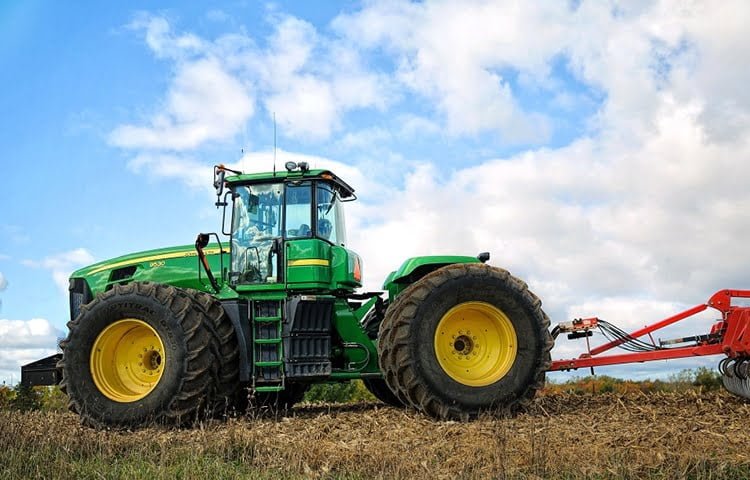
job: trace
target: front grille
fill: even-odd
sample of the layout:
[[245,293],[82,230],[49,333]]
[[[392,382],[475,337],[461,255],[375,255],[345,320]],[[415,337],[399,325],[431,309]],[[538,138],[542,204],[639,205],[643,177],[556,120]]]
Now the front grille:
[[92,294],[85,280],[80,278],[71,278],[69,287],[70,297],[70,309],[71,321],[79,315],[81,306],[92,301]]

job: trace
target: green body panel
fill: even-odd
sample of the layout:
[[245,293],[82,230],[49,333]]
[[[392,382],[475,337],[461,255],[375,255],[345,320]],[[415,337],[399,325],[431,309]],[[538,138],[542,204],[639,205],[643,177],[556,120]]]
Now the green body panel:
[[324,240],[316,239],[299,239],[286,241],[286,261],[287,267],[286,288],[293,291],[298,290],[342,291],[353,292],[356,288],[361,287],[361,281],[355,278],[355,264],[362,262],[356,253],[343,247],[332,245]]
[[331,280],[333,288],[337,290],[352,290],[361,287],[362,263],[361,258],[354,252],[345,248],[337,246],[332,246],[331,251]]
[[481,263],[476,257],[447,255],[443,256],[428,256],[412,257],[403,262],[399,269],[390,273],[387,277],[382,288],[388,291],[390,301],[392,301],[406,288],[424,275],[444,266],[459,263]]
[[[214,293],[205,273],[200,266],[195,247],[191,245],[180,246],[143,251],[114,258],[79,269],[71,274],[71,278],[81,278],[85,279],[93,295],[106,291],[117,283],[127,283],[131,281],[147,281],[164,283],[183,288],[191,288]],[[211,244],[205,248],[206,255],[213,272],[217,273],[217,279],[221,277],[222,267],[229,268],[229,253],[227,248],[222,256],[218,244]]]
[[354,370],[361,373],[368,372],[378,372],[378,359],[377,348],[375,344],[366,334],[360,324],[361,317],[357,317],[357,311],[353,310],[345,300],[339,299],[335,305],[334,328],[345,342],[344,345],[343,357],[344,361],[343,370]]
[[331,255],[331,245],[321,239],[305,239],[286,242],[287,283],[290,290],[303,290],[307,289],[320,290],[326,290],[331,288],[331,269],[330,265]]

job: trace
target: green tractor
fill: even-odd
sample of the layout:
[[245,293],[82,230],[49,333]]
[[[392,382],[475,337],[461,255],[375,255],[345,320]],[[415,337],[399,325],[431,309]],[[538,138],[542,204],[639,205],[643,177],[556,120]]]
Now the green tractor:
[[200,234],[194,245],[142,252],[94,264],[71,274],[69,335],[61,343],[63,354],[26,365],[21,373],[25,384],[59,383],[68,396],[70,407],[90,426],[136,427],[153,422],[181,425],[254,407],[288,408],[300,401],[311,384],[360,379],[379,400],[394,406],[409,407],[439,419],[469,419],[483,412],[512,412],[528,403],[543,385],[553,343],[540,301],[524,283],[504,270],[486,265],[489,255],[411,257],[385,279],[382,292],[356,292],[362,285],[362,260],[346,246],[343,204],[356,199],[353,188],[329,170],[311,170],[306,163],[288,162],[284,172],[246,174],[220,166],[213,168],[218,207],[223,207],[222,233],[230,239],[222,244],[219,234]]

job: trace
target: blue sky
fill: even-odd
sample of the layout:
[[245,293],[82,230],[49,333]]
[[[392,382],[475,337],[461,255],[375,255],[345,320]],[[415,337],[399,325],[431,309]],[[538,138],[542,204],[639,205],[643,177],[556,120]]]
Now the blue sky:
[[[365,280],[372,289],[408,255],[492,251],[492,263],[522,276],[539,295],[554,322],[595,314],[624,327],[637,327],[707,299],[716,289],[748,287],[742,241],[750,232],[746,220],[750,150],[750,68],[735,58],[748,47],[744,26],[750,18],[746,2],[725,2],[720,10],[705,2],[664,2],[340,2],[118,3],[3,2],[0,6],[0,169],[0,380],[18,380],[18,365],[53,352],[67,320],[66,278],[72,270],[89,263],[133,251],[192,242],[197,232],[219,230],[220,220],[211,196],[211,165],[228,162],[250,172],[271,169],[274,114],[278,129],[278,163],[295,158],[335,169],[357,189],[360,201],[347,211],[351,246],[365,258]],[[716,364],[715,358],[604,369],[604,373],[633,377],[664,376],[681,368]],[[705,321],[676,329],[674,336],[708,331]],[[557,357],[576,353],[580,345],[558,345]]]

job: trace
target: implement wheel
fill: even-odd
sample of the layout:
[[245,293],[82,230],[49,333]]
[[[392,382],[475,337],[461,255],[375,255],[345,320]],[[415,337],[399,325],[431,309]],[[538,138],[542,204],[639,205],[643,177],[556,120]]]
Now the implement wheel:
[[527,404],[544,384],[545,373],[551,364],[550,353],[553,342],[548,330],[550,321],[541,309],[541,301],[529,291],[525,283],[503,270],[482,264],[456,264],[441,268],[414,283],[399,296],[381,324],[379,349],[381,365],[390,389],[406,399],[411,406],[436,418],[465,420],[484,411],[510,413]]
[[62,388],[69,397],[69,407],[80,415],[84,423],[94,426],[135,427],[154,422],[181,425],[202,417],[217,371],[212,335],[204,324],[204,315],[201,309],[185,291],[162,284],[134,282],[126,285],[119,285],[95,298],[91,303],[82,307],[79,317],[68,323],[69,335],[61,344],[63,355],[61,363],[63,374]]

